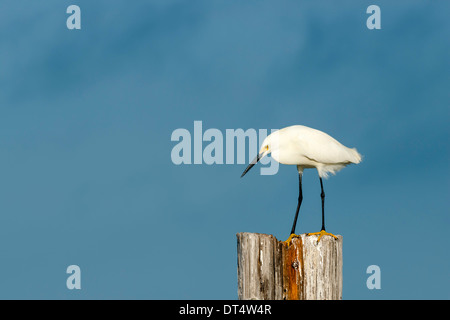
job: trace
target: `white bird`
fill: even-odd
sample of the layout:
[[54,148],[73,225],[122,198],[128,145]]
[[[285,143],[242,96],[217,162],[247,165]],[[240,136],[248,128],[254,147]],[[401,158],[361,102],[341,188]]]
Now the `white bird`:
[[298,203],[293,224],[290,235],[286,242],[288,245],[293,237],[297,237],[295,231],[299,210],[303,199],[302,192],[302,176],[304,168],[316,168],[320,179],[322,207],[322,227],[320,232],[306,234],[308,235],[319,235],[318,242],[323,235],[329,235],[338,238],[332,234],[325,231],[324,204],[325,196],[322,178],[327,178],[330,173],[334,174],[349,164],[353,163],[357,164],[361,162],[361,156],[355,148],[348,148],[327,134],[321,131],[301,125],[294,125],[274,132],[268,136],[263,142],[259,153],[240,176],[242,177],[261,159],[265,156],[270,153],[273,158],[280,163],[290,165],[297,165],[299,177],[299,192]]

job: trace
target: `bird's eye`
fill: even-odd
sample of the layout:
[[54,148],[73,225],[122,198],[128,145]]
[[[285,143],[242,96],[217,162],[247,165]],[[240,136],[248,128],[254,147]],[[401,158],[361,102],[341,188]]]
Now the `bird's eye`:
[[266,152],[269,148],[268,145],[266,145],[265,148]]

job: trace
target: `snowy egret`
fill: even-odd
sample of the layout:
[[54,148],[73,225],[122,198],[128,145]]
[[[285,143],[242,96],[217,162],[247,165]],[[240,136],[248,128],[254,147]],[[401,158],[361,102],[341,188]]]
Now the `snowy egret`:
[[300,125],[296,125],[284,128],[270,134],[263,142],[259,153],[243,172],[241,178],[258,162],[265,156],[270,153],[273,158],[280,163],[291,165],[297,165],[299,177],[299,190],[298,203],[293,224],[290,235],[286,242],[288,246],[293,237],[297,237],[295,231],[299,210],[303,199],[302,192],[302,176],[304,168],[316,168],[320,179],[322,208],[322,227],[320,232],[306,234],[308,235],[319,235],[318,240],[325,235],[336,237],[332,234],[325,231],[324,204],[325,196],[322,178],[327,178],[329,173],[334,174],[349,164],[353,163],[357,164],[361,162],[361,156],[355,148],[348,148],[324,132],[315,129]]

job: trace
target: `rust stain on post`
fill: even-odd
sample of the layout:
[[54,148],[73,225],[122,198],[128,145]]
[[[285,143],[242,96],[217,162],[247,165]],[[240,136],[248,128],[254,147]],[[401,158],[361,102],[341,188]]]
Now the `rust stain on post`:
[[301,238],[294,238],[289,246],[283,243],[283,248],[284,254],[282,262],[283,266],[283,284],[284,300],[304,300],[304,288],[303,284],[304,274],[303,247],[303,243]]

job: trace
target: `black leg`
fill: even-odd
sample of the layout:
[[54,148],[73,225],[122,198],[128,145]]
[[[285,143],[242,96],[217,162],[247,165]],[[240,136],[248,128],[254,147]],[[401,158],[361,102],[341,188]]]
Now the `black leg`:
[[291,234],[295,234],[295,230],[298,216],[299,211],[302,201],[303,197],[302,194],[302,173],[299,172],[299,190],[298,203],[294,220],[291,232]]
[[323,185],[322,178],[320,178],[321,192],[322,209],[322,228],[321,230],[325,231],[325,225],[324,210],[324,206],[325,194],[323,189]]

